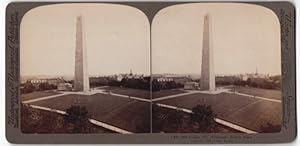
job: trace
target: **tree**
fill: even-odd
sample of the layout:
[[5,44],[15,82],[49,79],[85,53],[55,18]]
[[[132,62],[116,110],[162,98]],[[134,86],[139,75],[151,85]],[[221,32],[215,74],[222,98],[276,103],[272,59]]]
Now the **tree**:
[[152,91],[156,92],[154,91],[160,91],[161,87],[161,85],[155,78],[152,82]]
[[196,124],[199,129],[200,132],[214,132],[212,131],[216,130],[216,124],[215,119],[217,115],[215,114],[210,105],[197,105],[192,109],[191,120],[194,124]]
[[89,122],[89,117],[88,112],[86,108],[82,106],[76,106],[72,105],[71,107],[66,110],[65,121],[72,124],[72,131],[75,133],[86,133],[90,132],[90,130],[88,126]]
[[108,81],[108,85],[111,86],[118,86],[118,88],[121,84],[122,83],[116,80],[110,79]]
[[21,93],[24,94],[33,92],[35,89],[35,87],[32,83],[28,82],[24,84],[23,88],[21,88]]
[[177,129],[179,129],[180,125],[181,127],[183,117],[183,113],[181,111],[177,110],[171,110],[168,114],[168,124],[170,124],[172,128]]
[[54,84],[44,83],[40,83],[38,86],[38,88],[40,91],[49,90],[57,89],[57,86],[53,85]]

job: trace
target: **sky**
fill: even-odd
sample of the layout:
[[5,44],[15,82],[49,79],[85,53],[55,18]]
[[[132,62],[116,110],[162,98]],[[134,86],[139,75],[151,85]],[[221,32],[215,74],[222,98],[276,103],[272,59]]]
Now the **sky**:
[[265,74],[281,74],[280,31],[280,25],[276,15],[269,9],[257,5],[231,3],[221,4],[216,3],[212,4],[201,4],[184,4],[167,7],[156,14],[152,24],[152,46],[153,68],[153,73],[167,73],[185,74],[189,73],[194,74],[201,74],[203,24],[204,16],[208,13],[210,20],[210,28],[211,42],[214,55],[214,69],[216,74],[228,74],[251,73],[255,73],[257,68],[258,73]]
[[38,7],[26,13],[21,22],[21,44],[20,48],[21,72],[21,76],[49,75],[70,76],[74,76],[75,61],[76,17],[80,15],[84,16],[84,22],[88,63],[88,71],[90,75],[104,75],[124,73],[129,73],[131,68],[134,73],[150,75],[150,32],[149,21],[140,10],[128,6],[105,4],[57,4]]
[[214,54],[214,68],[216,74],[226,74],[249,73],[253,72],[257,69],[259,73],[268,74],[280,74],[281,70],[280,65],[280,27],[276,16],[272,11],[264,7],[247,4],[226,3],[220,4],[216,3],[212,4],[201,4],[184,4],[167,7],[159,12],[154,18],[151,29],[152,35],[152,42],[150,42],[150,25],[146,15],[134,7],[110,4],[59,4],[43,6],[35,8],[26,13],[22,20],[20,34],[21,43],[20,48],[21,72],[21,76],[50,75],[57,75],[61,76],[66,75],[74,76],[75,42],[75,31],[76,17],[80,15],[84,16],[84,21],[88,61],[88,71],[90,75],[106,75],[124,73],[129,73],[131,68],[133,73],[150,75],[150,43],[152,43],[152,73],[196,74],[200,74],[201,70],[203,19],[205,14],[210,15],[211,23],[212,47]]

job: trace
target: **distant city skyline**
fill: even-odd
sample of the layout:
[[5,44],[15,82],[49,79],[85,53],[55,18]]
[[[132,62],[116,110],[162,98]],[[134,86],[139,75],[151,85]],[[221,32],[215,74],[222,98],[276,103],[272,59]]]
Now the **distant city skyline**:
[[[75,24],[76,16],[83,15],[85,18],[87,50],[88,54],[88,64],[89,76],[129,73],[131,68],[134,74],[139,74],[150,75],[150,26],[146,16],[140,11],[133,7],[110,4],[58,4],[38,7],[27,12],[21,22],[21,43],[20,50],[21,76],[74,76],[75,32]],[[280,27],[277,19],[273,12],[263,7],[249,4],[225,3],[220,4],[216,3],[210,4],[200,3],[202,4],[185,4],[168,7],[160,11],[155,17],[152,24],[152,74],[196,74],[200,75],[201,69],[202,32],[203,16],[208,13],[211,15],[212,21],[213,46],[215,57],[215,74],[234,74],[255,73],[257,68],[259,74],[281,75],[280,42]]]
[[[49,75],[43,74],[45,75],[39,74],[41,75],[21,75],[21,77],[27,77],[25,78],[31,77],[29,78],[40,77],[64,77],[73,78],[73,75]],[[168,73],[153,73],[152,76],[163,75],[168,76],[172,75],[177,76],[201,76],[201,74],[189,73],[182,74]],[[123,72],[125,73],[108,74],[90,74],[89,77],[94,77],[109,76],[122,75],[126,74],[128,75],[131,73],[127,72]],[[215,76],[230,76],[247,75],[252,75],[257,74],[254,72],[249,73],[245,72],[245,73],[227,74],[215,74]],[[257,73],[259,75],[266,75],[273,76],[282,75],[280,74],[269,74]],[[151,73],[150,75],[134,73],[133,71],[133,75],[138,75],[151,76]]]

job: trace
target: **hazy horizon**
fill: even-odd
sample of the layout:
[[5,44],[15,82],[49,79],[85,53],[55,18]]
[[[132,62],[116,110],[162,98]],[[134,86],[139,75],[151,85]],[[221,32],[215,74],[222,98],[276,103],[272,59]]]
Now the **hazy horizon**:
[[[38,75],[21,75],[21,79],[23,77],[29,78],[27,77],[43,77],[41,76],[50,77],[74,77],[74,75],[45,75],[47,74],[41,75],[42,74]],[[153,75],[152,73],[152,76],[159,75],[180,75],[185,76],[189,75],[196,76],[201,76],[201,74],[189,73],[175,74],[177,73],[154,73]],[[124,73],[110,74],[97,74],[89,75],[89,77],[102,76],[108,76],[124,74],[129,74],[129,71],[128,73]],[[215,74],[215,76],[228,76],[233,75],[250,74],[255,74],[255,72],[247,73],[246,71],[245,73],[229,74]],[[277,75],[281,76],[281,74],[263,74],[258,72],[259,75],[264,75],[275,76],[279,76]],[[140,75],[151,76],[151,75],[147,75],[143,74],[133,73],[133,75]]]

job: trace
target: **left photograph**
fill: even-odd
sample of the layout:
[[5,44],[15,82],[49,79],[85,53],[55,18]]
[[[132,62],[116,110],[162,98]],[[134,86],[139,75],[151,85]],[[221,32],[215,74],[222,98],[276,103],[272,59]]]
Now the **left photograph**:
[[149,21],[143,12],[133,7],[114,4],[52,4],[54,5],[40,6],[32,9],[25,14],[21,22],[20,35],[20,54],[21,108],[21,132],[26,133],[119,133],[123,134],[138,133],[150,133],[151,126],[150,71],[150,28]]

